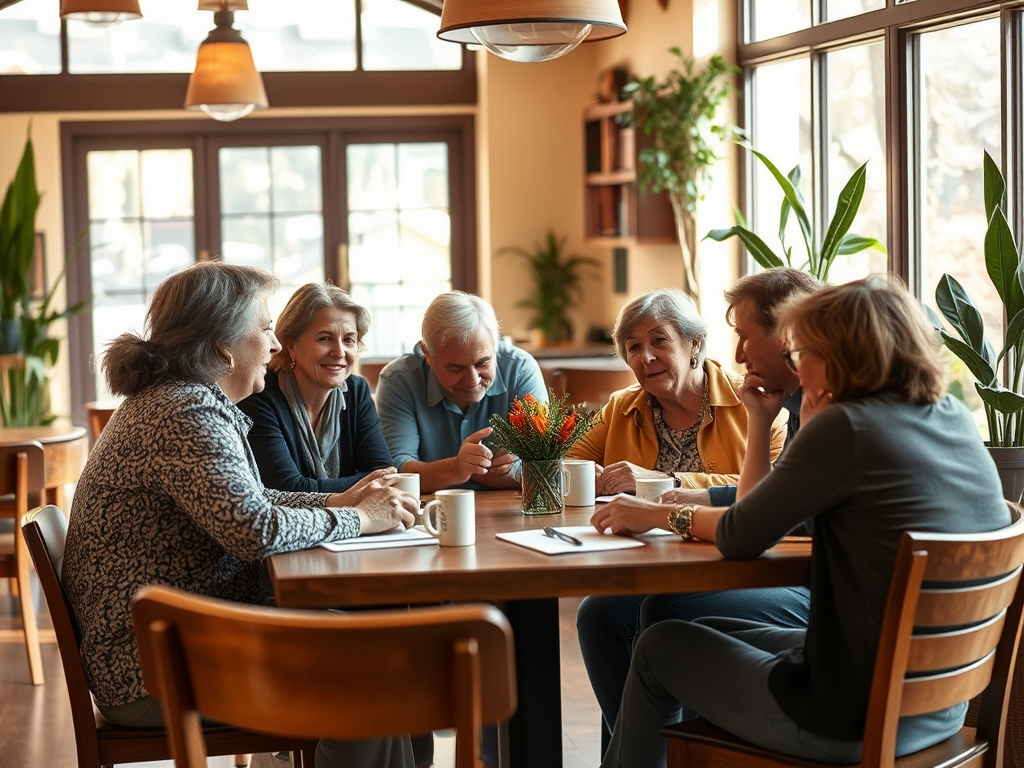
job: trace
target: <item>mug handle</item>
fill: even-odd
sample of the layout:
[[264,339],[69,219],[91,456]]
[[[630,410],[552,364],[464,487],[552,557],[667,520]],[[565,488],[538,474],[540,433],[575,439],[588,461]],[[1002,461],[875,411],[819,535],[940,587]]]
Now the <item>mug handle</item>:
[[562,470],[564,483],[563,484],[563,496],[566,497],[570,496],[571,475],[568,470],[564,469],[564,464]]
[[431,509],[435,507],[441,508],[440,507],[442,503],[440,499],[434,499],[426,504],[423,510],[423,524],[425,529],[432,535],[436,537],[440,537],[440,531],[431,525]]

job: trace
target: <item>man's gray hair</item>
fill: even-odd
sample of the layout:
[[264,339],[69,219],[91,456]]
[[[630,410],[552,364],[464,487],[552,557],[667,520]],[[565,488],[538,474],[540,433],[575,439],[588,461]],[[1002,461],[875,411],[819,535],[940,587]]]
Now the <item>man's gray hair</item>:
[[498,321],[492,306],[486,301],[478,296],[460,291],[453,291],[438,295],[428,307],[424,315],[421,330],[422,345],[429,354],[437,354],[439,350],[452,342],[465,343],[481,329],[485,329],[496,350],[500,333]]
[[701,317],[692,298],[680,289],[671,288],[651,291],[635,299],[623,306],[616,317],[612,333],[617,353],[626,362],[625,340],[641,325],[653,322],[666,324],[674,328],[684,340],[698,342],[698,365],[702,365],[706,354],[707,324]]

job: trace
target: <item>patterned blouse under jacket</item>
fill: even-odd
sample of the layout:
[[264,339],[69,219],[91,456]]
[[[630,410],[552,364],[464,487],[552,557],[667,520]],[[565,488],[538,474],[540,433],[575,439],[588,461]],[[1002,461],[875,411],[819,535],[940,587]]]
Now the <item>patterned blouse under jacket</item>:
[[323,542],[358,536],[360,525],[354,508],[323,508],[329,494],[284,492],[264,488],[246,439],[251,422],[216,385],[167,382],[150,387],[121,404],[97,441],[74,495],[62,579],[80,630],[82,651],[89,685],[99,705],[124,705],[145,696],[130,613],[130,599],[141,586],[158,583],[194,593],[247,603],[264,603],[270,594],[263,561],[271,554],[311,548]]

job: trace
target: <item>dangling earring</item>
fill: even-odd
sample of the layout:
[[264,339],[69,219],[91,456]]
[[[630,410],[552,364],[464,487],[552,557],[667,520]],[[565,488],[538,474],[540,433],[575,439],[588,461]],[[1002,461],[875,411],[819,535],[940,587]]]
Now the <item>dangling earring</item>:
[[691,359],[690,365],[691,369],[697,369],[699,364],[698,361],[698,356],[695,354]]
[[295,369],[296,365],[296,362],[294,358],[292,356],[291,361],[291,369]]

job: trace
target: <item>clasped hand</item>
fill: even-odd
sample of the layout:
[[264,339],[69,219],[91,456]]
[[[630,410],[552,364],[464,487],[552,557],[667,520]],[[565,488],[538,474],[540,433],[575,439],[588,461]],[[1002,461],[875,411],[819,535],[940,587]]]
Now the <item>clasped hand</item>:
[[467,437],[461,445],[455,461],[456,474],[468,480],[475,475],[485,475],[496,476],[507,475],[511,469],[516,459],[513,455],[501,450],[493,450],[483,442],[494,430],[490,427],[485,427]]
[[381,478],[397,471],[393,466],[371,472],[345,492],[333,494],[329,497],[327,505],[333,507],[354,507],[359,517],[361,534],[380,533],[395,530],[404,530],[416,524],[417,500],[393,487],[381,485]]

